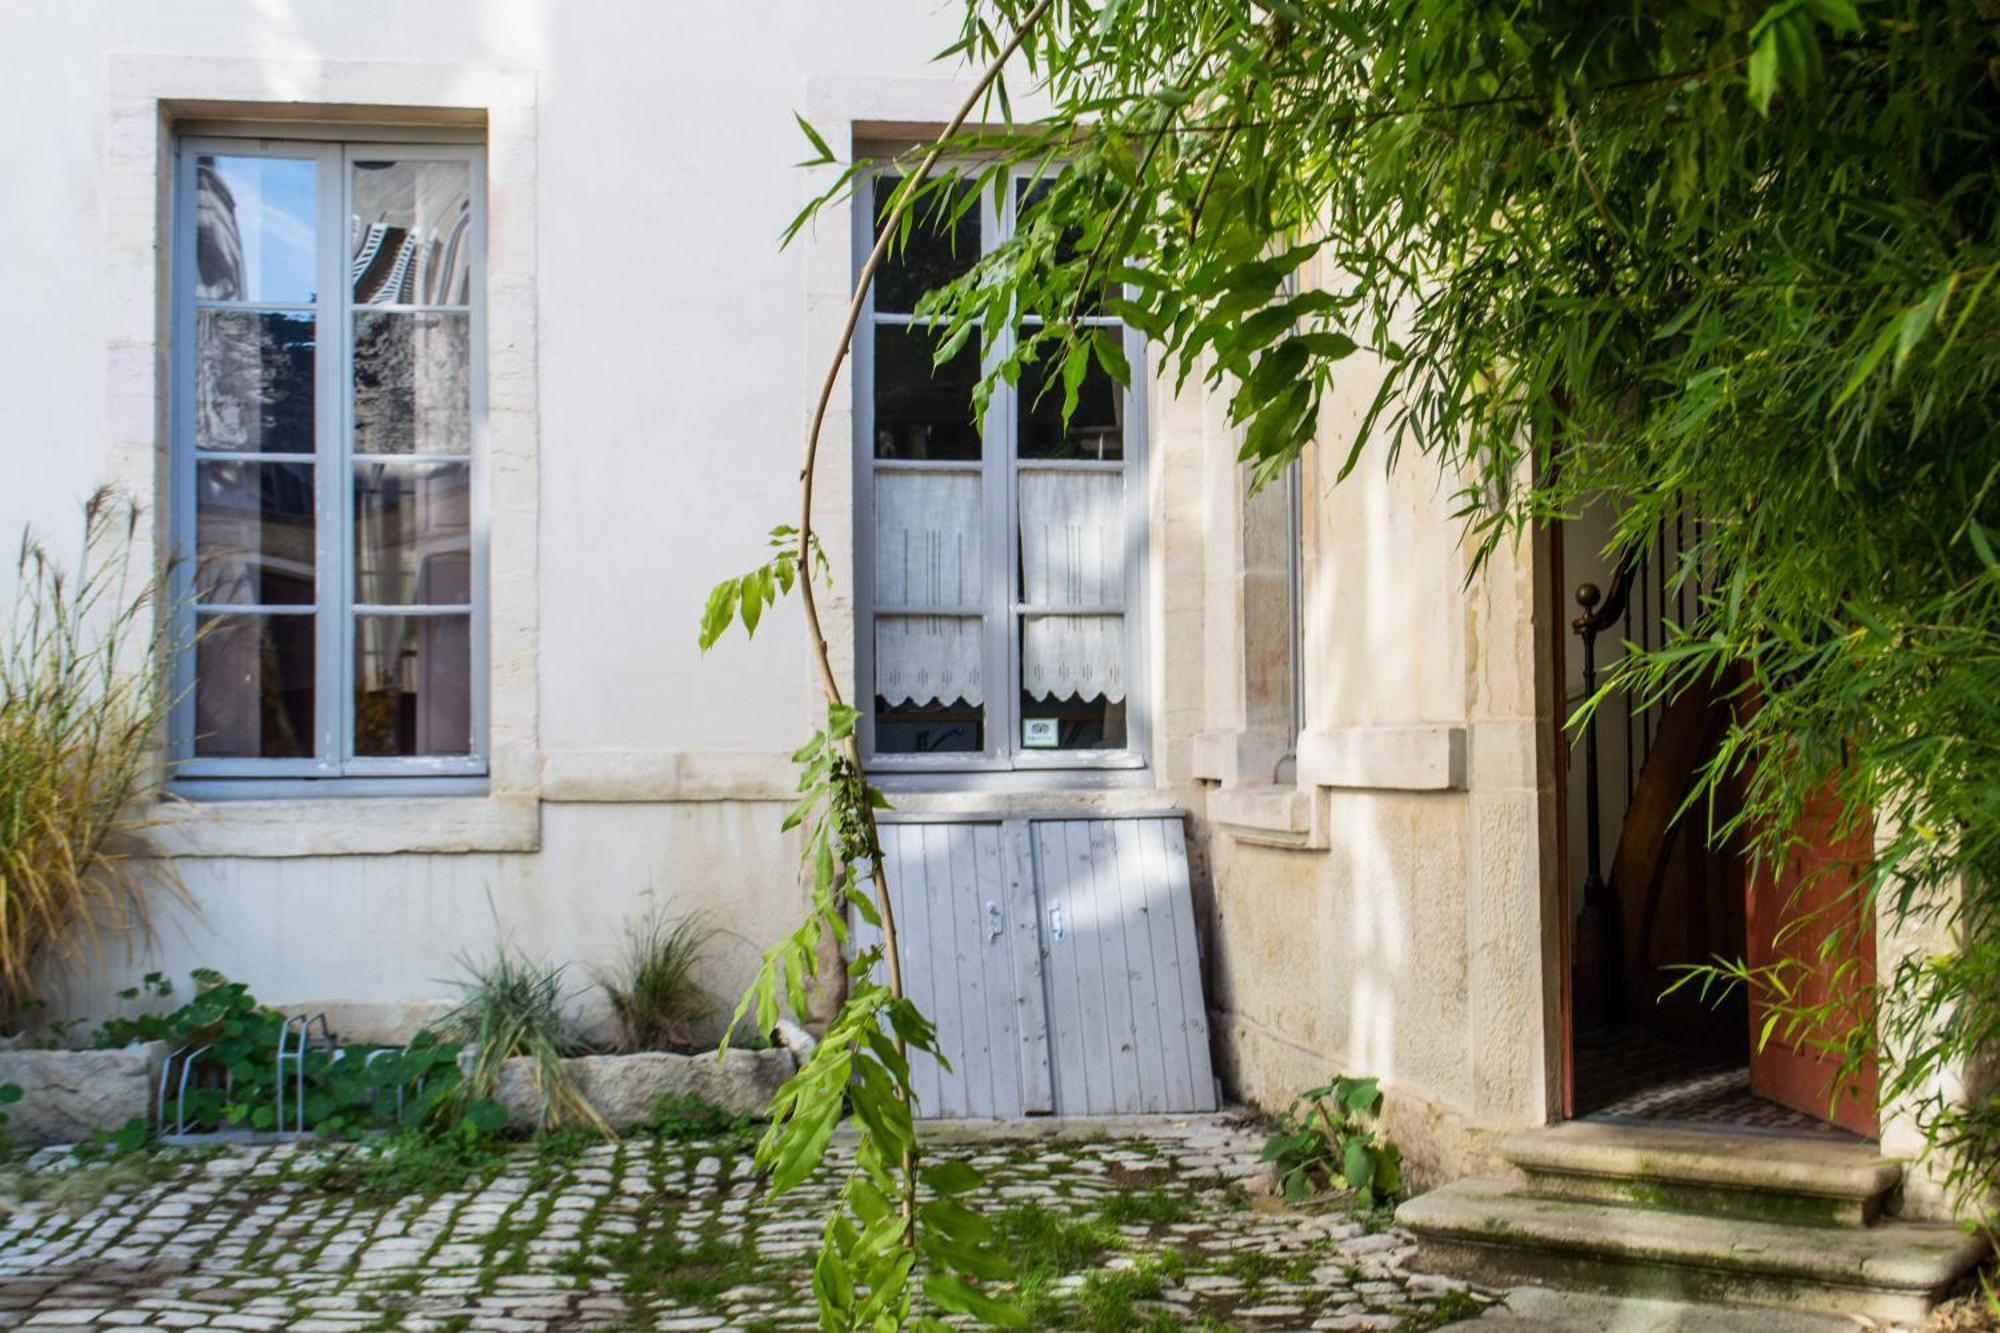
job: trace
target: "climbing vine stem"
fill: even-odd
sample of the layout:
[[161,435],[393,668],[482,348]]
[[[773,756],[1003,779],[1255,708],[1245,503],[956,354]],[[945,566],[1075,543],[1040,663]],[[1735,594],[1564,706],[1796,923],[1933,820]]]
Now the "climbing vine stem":
[[[1002,74],[1054,0],[1040,0],[991,53],[978,80],[916,167],[901,179],[879,221],[878,235],[856,278],[838,341],[820,384],[804,441],[797,524],[772,530],[770,560],[712,590],[699,636],[704,652],[737,620],[753,635],[766,609],[796,586],[826,708],[826,724],[796,752],[799,800],[783,827],[805,830],[803,858],[813,886],[805,922],[768,952],[735,1017],[771,1029],[785,1004],[802,1016],[808,1011],[823,942],[830,938],[848,958],[846,995],[817,1045],[772,1102],[770,1124],[757,1149],[757,1164],[775,1194],[792,1189],[821,1166],[836,1128],[850,1120],[859,1132],[854,1167],[825,1224],[812,1282],[825,1330],[943,1329],[936,1315],[915,1311],[919,1289],[935,1309],[1006,1327],[1023,1323],[1021,1310],[991,1288],[1012,1275],[994,1248],[993,1226],[963,1201],[983,1180],[962,1160],[923,1167],[915,1132],[910,1055],[922,1052],[948,1068],[932,1024],[908,998],[875,812],[887,802],[867,781],[856,728],[859,713],[844,698],[819,613],[814,584],[831,572],[813,525],[816,468],[826,417],[875,275],[894,245],[907,238],[910,219],[945,151],[978,107],[998,92],[1004,109]],[[800,120],[822,166],[835,160],[824,138]],[[849,937],[849,909],[868,928],[867,939]],[[836,192],[858,180],[861,163],[843,171]],[[847,892],[864,866],[870,892]]]

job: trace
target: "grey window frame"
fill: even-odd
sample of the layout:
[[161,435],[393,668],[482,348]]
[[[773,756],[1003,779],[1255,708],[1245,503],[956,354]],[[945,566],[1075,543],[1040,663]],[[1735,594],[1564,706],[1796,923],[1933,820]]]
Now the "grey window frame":
[[[1124,389],[1125,421],[1122,462],[1018,459],[1019,390],[997,383],[981,426],[981,459],[976,463],[877,460],[874,455],[874,329],[923,322],[908,315],[877,313],[872,284],[851,350],[853,401],[853,509],[855,662],[860,743],[872,771],[885,775],[1029,773],[1057,785],[1069,780],[1094,787],[1121,774],[1138,777],[1150,769],[1152,731],[1147,603],[1149,434],[1146,413],[1148,350],[1145,338],[1113,316],[1090,317],[1086,322],[1118,329],[1133,379]],[[874,549],[875,478],[878,471],[977,470],[982,478],[984,558],[983,659],[986,687],[984,750],[920,755],[878,752],[874,743],[875,617],[906,609],[877,606]],[[1125,479],[1124,599],[1120,607],[1090,608],[1123,615],[1126,661],[1126,747],[1115,750],[1029,750],[1020,745],[1020,618],[1046,612],[1015,600],[1014,576],[1019,560],[1018,476],[1022,471],[1121,470]],[[1021,185],[1039,177],[1025,169],[1011,174],[1004,200],[982,190],[980,224],[982,254],[1013,228]],[[872,173],[853,194],[853,272],[858,273],[875,241]],[[982,372],[992,370],[1012,349],[1015,332],[981,330]]]
[[[449,134],[425,140],[335,138],[308,132],[288,138],[204,127],[175,139],[171,201],[170,482],[171,548],[177,557],[171,582],[176,619],[168,750],[178,791],[224,798],[309,792],[329,795],[465,794],[484,790],[489,768],[490,692],[489,504],[486,435],[486,165],[484,145]],[[358,458],[352,440],[354,306],[348,236],[353,161],[385,159],[404,161],[463,161],[469,165],[471,206],[469,302],[460,306],[375,304],[370,311],[465,310],[469,326],[470,441],[468,454],[381,455],[379,460],[467,464],[472,596],[469,606],[375,607],[355,604],[353,469]],[[307,608],[315,622],[315,754],[304,758],[200,757],[195,751],[195,472],[197,457],[219,461],[310,462],[315,468],[315,599]],[[314,160],[317,164],[317,299],[311,303],[199,301],[194,295],[195,159],[209,154]],[[315,451],[307,454],[197,451],[194,438],[194,351],[196,311],[204,305],[310,311],[318,322],[314,376]],[[471,733],[468,754],[448,756],[360,756],[354,754],[354,618],[361,614],[468,615]]]

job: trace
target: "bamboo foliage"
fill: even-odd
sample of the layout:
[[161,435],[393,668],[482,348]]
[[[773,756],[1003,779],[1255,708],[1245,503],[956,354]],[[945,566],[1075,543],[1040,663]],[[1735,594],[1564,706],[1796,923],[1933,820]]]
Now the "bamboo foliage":
[[163,672],[172,617],[164,614],[165,576],[133,549],[140,508],[116,492],[104,488],[84,505],[81,556],[71,569],[32,533],[24,534],[18,553],[15,592],[0,654],[0,1027],[18,1021],[54,969],[93,959],[112,939],[143,937],[151,931],[154,891],[184,896],[167,863],[150,858],[140,800],[158,789],[165,773],[157,745],[170,698]]

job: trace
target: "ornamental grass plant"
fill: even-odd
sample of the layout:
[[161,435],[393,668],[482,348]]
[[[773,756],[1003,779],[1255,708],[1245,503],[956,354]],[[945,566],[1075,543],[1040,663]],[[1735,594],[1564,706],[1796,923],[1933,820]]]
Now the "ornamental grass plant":
[[663,1051],[690,1052],[698,1046],[696,1026],[713,1016],[716,1007],[695,976],[705,959],[716,930],[699,913],[674,919],[657,910],[628,927],[624,955],[614,971],[600,980],[616,1024],[619,1049],[628,1052]]
[[151,858],[141,800],[158,789],[166,771],[156,746],[171,699],[163,667],[172,618],[165,613],[167,574],[134,559],[140,508],[110,488],[93,494],[84,506],[82,552],[72,568],[31,532],[23,535],[17,558],[16,583],[0,649],[0,1031],[17,1026],[54,969],[88,961],[111,942],[149,934],[157,892],[179,902],[186,897],[169,863]]
[[584,1126],[609,1136],[613,1132],[584,1095],[562,1061],[588,1050],[568,1017],[564,966],[536,962],[503,941],[485,960],[461,955],[460,1003],[442,1022],[440,1036],[471,1052],[457,1091],[463,1108],[482,1100],[500,1100],[505,1061],[525,1058],[536,1103],[536,1129],[541,1132]]

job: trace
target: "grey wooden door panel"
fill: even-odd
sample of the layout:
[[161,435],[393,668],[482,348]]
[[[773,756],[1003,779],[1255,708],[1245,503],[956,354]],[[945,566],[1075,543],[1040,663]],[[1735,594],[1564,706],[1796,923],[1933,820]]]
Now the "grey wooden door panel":
[[1111,823],[1116,849],[1114,861],[1118,882],[1121,920],[1125,923],[1126,963],[1133,1006],[1134,1047],[1139,1108],[1150,1113],[1168,1110],[1165,1071],[1167,1053],[1161,1041],[1139,1039],[1145,1034],[1165,1032],[1157,986],[1159,971],[1153,960],[1150,922],[1154,914],[1140,850],[1140,829],[1133,821],[1123,820]]
[[[942,1118],[1188,1112],[1216,1107],[1182,830],[1175,817],[883,823],[884,866],[903,939],[903,974],[911,999],[934,1021],[949,1070],[922,1054],[912,1060],[919,1115]],[[873,944],[877,932],[857,927],[856,946]]]
[[1036,826],[1050,992],[1049,1016],[1057,1114],[1113,1114],[1214,1109],[1215,1099],[1186,871],[1184,838],[1175,819],[1045,821]]
[[1053,1114],[1055,1107],[1051,1070],[1047,991],[1039,905],[1029,829],[1025,821],[1010,821],[1002,826],[1002,849],[1007,881],[1006,918],[1014,967],[1014,1001],[1015,1027],[1020,1045],[1018,1067],[1020,1072],[1021,1114]]

